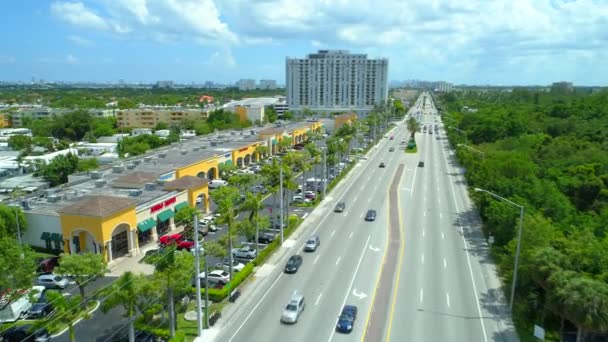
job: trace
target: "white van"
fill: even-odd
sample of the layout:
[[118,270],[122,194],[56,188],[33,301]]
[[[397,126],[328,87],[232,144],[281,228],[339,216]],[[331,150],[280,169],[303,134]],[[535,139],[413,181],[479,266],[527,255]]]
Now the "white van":
[[37,300],[45,289],[44,286],[33,286],[31,290],[27,291],[20,297],[13,300],[9,302],[6,298],[0,298],[0,323],[10,322],[14,322],[23,317],[26,313],[33,305],[30,299],[30,291],[35,291],[32,296],[33,300]]
[[214,179],[210,181],[209,180],[208,187],[211,189],[215,189],[224,186],[225,186],[229,183],[227,181],[220,179]]

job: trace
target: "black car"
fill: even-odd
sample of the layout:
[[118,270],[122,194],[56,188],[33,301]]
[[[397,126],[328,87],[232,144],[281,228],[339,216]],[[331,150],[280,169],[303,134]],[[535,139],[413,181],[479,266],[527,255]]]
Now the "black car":
[[394,151],[394,147],[390,147],[389,150],[389,152],[393,152]]
[[35,303],[28,309],[26,313],[26,317],[29,319],[33,319],[45,317],[50,314],[53,310],[51,305],[47,302],[45,301],[40,301],[36,303]]
[[345,204],[344,202],[341,202],[337,203],[334,209],[334,212],[343,212],[345,209]]
[[268,244],[274,240],[276,236],[270,233],[259,233],[258,236],[258,243],[264,244]]
[[424,162],[422,161],[420,161],[418,165],[418,167],[424,167]]
[[374,221],[376,217],[376,210],[368,210],[366,214],[365,219],[367,221]]
[[2,342],[43,342],[50,341],[51,336],[47,329],[42,328],[37,330],[35,330],[33,325],[27,324],[28,325],[14,326],[8,329],[2,333]]
[[385,163],[384,162],[380,162],[379,166],[380,168],[384,168],[385,167]]
[[353,330],[353,326],[357,316],[357,307],[353,305],[345,305],[342,310],[337,323],[336,330],[339,332],[349,333]]
[[298,255],[294,255],[289,258],[285,267],[285,272],[288,273],[296,273],[299,268],[302,264],[303,260],[302,256]]

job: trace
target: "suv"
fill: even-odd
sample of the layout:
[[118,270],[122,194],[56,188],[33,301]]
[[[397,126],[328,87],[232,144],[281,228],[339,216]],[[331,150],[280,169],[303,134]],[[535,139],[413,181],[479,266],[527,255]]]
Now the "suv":
[[249,246],[245,246],[239,249],[235,249],[231,252],[233,253],[233,257],[237,258],[246,259],[254,259],[256,256],[256,251],[253,247]]
[[295,293],[291,297],[289,302],[286,306],[281,317],[281,323],[296,323],[299,317],[305,308],[304,297],[305,296]]
[[[258,234],[258,241],[256,242],[263,244],[268,244],[274,240],[275,239],[275,235],[270,233],[264,232]],[[250,240],[253,241],[255,240],[255,236],[254,238]]]
[[316,251],[316,250],[320,244],[320,239],[318,235],[314,235],[310,236],[305,245],[304,250],[307,251]]

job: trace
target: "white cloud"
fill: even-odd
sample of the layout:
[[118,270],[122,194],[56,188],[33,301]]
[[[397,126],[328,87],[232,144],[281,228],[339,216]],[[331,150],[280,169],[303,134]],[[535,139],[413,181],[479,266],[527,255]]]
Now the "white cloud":
[[74,44],[86,47],[90,47],[95,45],[96,44],[92,41],[88,39],[75,35],[72,35],[68,36],[68,39],[74,43]]
[[232,54],[231,49],[225,48],[220,51],[216,51],[203,63],[207,66],[213,68],[225,68],[232,69],[236,68],[237,64]]
[[69,64],[75,64],[79,62],[79,59],[72,55],[73,54],[68,54],[65,59],[65,62]]
[[79,2],[70,2],[58,1],[51,4],[51,13],[55,16],[75,26],[104,30],[108,28],[108,25],[105,20],[96,14],[91,10],[85,7],[83,3]]

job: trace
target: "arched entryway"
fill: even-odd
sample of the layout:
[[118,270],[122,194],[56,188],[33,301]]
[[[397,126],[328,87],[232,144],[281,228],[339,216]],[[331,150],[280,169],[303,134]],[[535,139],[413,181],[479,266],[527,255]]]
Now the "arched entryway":
[[259,154],[260,153],[256,152],[252,154],[251,157],[251,162],[256,163],[257,163]]
[[92,234],[85,229],[77,229],[72,232],[72,236],[70,238],[70,254],[77,254],[89,252],[97,254],[101,252],[102,249],[100,243],[96,241]]
[[205,179],[203,178],[206,178],[206,173],[204,172],[199,172],[197,175],[197,177]]
[[217,178],[217,169],[214,167],[213,167],[209,169],[207,173],[209,181]]
[[244,165],[246,165],[246,166],[250,164],[251,160],[251,156],[252,155],[248,154],[244,157]]
[[124,256],[128,254],[132,243],[132,238],[129,224],[123,223],[115,227],[112,232],[111,245],[111,260]]
[[238,168],[242,168],[243,166],[243,159],[244,158],[240,157],[238,158],[237,159],[237,163],[236,163]]

